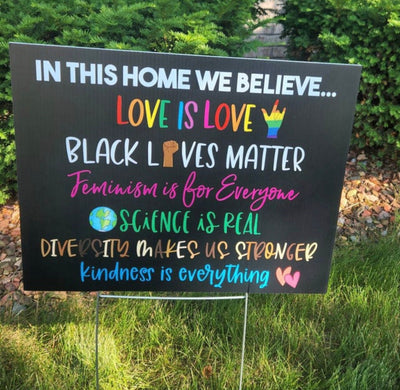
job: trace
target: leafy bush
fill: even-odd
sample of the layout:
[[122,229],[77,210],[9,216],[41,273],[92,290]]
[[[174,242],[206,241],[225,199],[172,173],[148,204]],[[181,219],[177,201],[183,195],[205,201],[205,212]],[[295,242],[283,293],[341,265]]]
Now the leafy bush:
[[288,54],[290,58],[300,60],[351,63],[358,63],[363,66],[362,77],[356,112],[352,142],[355,147],[373,147],[381,155],[394,157],[400,152],[400,53],[399,49],[400,35],[400,0],[286,0],[280,20],[284,26],[284,35],[288,37]]
[[10,41],[119,49],[145,50],[149,51],[230,56],[239,56],[255,47],[256,42],[247,40],[256,26],[258,17],[264,12],[259,4],[262,0],[182,0],[145,0],[138,2],[127,0],[65,0],[58,2],[47,0],[3,0],[0,4],[0,184],[0,202],[4,201],[5,195],[16,190],[14,143],[12,124],[12,111],[8,45]]
[[15,154],[14,131],[13,126],[13,121],[8,111],[3,111],[0,115],[0,204],[3,204],[8,198],[10,194],[14,194],[16,191],[16,177]]

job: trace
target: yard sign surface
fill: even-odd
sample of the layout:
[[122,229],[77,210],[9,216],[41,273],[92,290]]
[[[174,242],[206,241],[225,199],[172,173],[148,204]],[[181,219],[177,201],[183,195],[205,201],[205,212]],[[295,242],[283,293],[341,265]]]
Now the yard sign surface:
[[10,45],[16,135],[24,278],[25,289],[35,290],[125,290],[275,293],[321,293],[326,291],[335,234],[338,209],[360,75],[360,66],[163,54],[14,43]]

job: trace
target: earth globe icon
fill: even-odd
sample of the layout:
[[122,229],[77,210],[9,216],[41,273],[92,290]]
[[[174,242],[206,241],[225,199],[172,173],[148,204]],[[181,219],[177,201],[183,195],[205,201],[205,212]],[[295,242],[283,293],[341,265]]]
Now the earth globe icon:
[[117,222],[117,216],[115,212],[110,208],[104,206],[100,206],[93,209],[90,213],[89,218],[89,222],[92,228],[100,232],[108,232],[112,230],[116,226]]

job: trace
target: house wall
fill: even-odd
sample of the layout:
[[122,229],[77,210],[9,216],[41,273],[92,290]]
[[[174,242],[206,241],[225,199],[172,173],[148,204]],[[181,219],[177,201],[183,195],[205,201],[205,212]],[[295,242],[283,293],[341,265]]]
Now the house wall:
[[[280,24],[271,23],[265,27],[261,27],[256,29],[253,34],[253,39],[257,39],[264,44],[256,50],[258,51],[253,51],[246,54],[245,57],[252,58],[286,59],[286,53],[285,40],[280,37],[284,27]],[[269,0],[263,2],[262,6],[266,9],[272,9],[279,10],[282,5],[282,0]],[[272,13],[268,16],[271,17]]]

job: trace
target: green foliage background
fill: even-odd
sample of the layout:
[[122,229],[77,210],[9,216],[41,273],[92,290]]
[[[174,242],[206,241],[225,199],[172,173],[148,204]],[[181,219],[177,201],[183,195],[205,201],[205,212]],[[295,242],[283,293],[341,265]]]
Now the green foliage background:
[[286,0],[280,20],[284,26],[284,33],[288,40],[288,58],[298,60],[347,63],[360,63],[363,67],[362,76],[354,126],[353,145],[360,148],[372,147],[378,155],[396,158],[400,151],[400,0]]
[[[0,204],[16,191],[15,147],[12,111],[8,45],[10,41],[165,52],[229,56],[240,56],[254,48],[257,42],[248,40],[254,28],[261,23],[258,18],[266,12],[260,7],[261,0],[146,0],[139,2],[124,0],[66,0],[62,2],[47,0],[5,0],[0,3]],[[283,12],[278,18],[284,26],[284,34],[288,39],[288,58],[298,60],[349,63],[360,63],[363,69],[352,140],[353,145],[360,148],[371,147],[378,156],[396,158],[400,151],[400,0],[286,0],[283,4]]]
[[245,52],[255,48],[257,42],[248,40],[257,24],[258,17],[265,13],[259,4],[262,0],[145,0],[141,1],[119,0],[64,0],[60,2],[48,0],[2,0],[0,4],[0,204],[16,191],[16,178],[14,134],[12,115],[12,104],[8,45],[10,41],[77,46],[193,54],[229,56],[240,56]]

